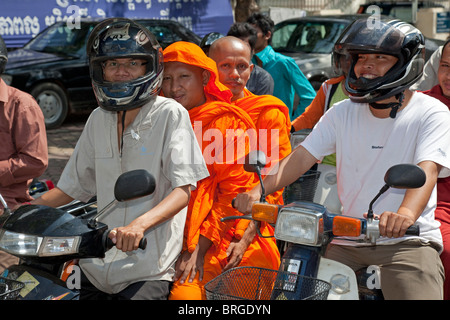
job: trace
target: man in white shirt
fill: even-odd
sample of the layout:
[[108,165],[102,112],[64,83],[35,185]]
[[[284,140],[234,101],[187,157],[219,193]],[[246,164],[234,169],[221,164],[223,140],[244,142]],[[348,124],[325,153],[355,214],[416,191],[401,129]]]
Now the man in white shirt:
[[[346,88],[351,98],[336,104],[324,115],[304,142],[281,162],[278,173],[265,179],[266,194],[291,183],[328,154],[336,153],[336,160],[339,196],[343,206],[343,214],[361,218],[368,208],[370,202],[384,184],[383,178],[387,168],[400,163],[413,163],[421,167],[427,175],[426,184],[421,188],[404,190],[390,189],[375,203],[374,212],[379,214],[381,237],[375,246],[342,239],[335,240],[327,249],[327,257],[347,264],[355,270],[370,265],[379,265],[381,269],[381,288],[386,299],[442,299],[443,268],[439,258],[442,242],[439,225],[434,219],[434,210],[436,206],[436,178],[449,175],[450,159],[450,114],[447,107],[438,101],[408,89],[421,75],[423,67],[424,38],[420,32],[411,25],[398,21],[380,20],[375,28],[364,18],[351,25],[335,44],[335,49],[352,57],[352,66],[346,81]],[[248,212],[251,204],[259,198],[261,192],[259,185],[248,193],[238,195],[235,204],[240,211]],[[421,232],[420,236],[405,236],[406,229],[414,224],[419,224]]]
[[[203,159],[186,110],[173,100],[159,96],[163,71],[162,50],[155,37],[144,27],[130,20],[120,18],[105,20],[92,30],[87,46],[93,88],[100,107],[93,111],[56,188],[43,195],[32,203],[54,206],[59,206],[75,199],[85,201],[97,194],[99,211],[114,199],[114,184],[120,174],[135,169],[145,169],[155,177],[156,189],[152,195],[138,199],[119,203],[99,217],[99,221],[107,224],[112,231],[112,239],[116,246],[107,252],[104,259],[85,259],[80,261],[83,276],[81,298],[159,299],[167,299],[174,272],[174,265],[181,250],[187,206],[191,189],[196,187],[196,183],[209,175],[205,163],[194,159]],[[140,241],[144,236],[150,245],[144,250],[136,250]]]

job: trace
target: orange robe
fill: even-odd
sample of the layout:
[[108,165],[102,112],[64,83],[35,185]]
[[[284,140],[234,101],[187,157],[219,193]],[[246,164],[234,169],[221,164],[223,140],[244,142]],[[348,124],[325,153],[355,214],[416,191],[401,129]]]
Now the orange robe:
[[[290,129],[291,125],[288,109],[284,103],[276,97],[268,95],[261,96],[255,95],[246,89],[244,89],[245,97],[237,100],[234,103],[249,114],[256,126],[258,133],[258,148],[264,152],[268,158],[266,170],[261,172],[267,174],[271,169],[276,168],[279,161],[291,152],[290,135]],[[256,236],[244,255],[242,260],[239,266],[254,266],[271,269],[278,269],[280,261],[280,255],[277,247],[275,238],[262,238]],[[229,229],[226,240],[229,242],[224,241],[224,247],[220,256],[224,260],[226,256],[226,249],[233,238],[240,240],[248,225],[249,220],[241,220],[235,224],[235,228]],[[266,197],[268,202],[283,205],[283,200],[282,194],[284,189],[281,189]],[[273,235],[273,227],[265,223],[261,223],[261,231],[263,235]],[[275,135],[272,135],[271,129],[276,130]]]
[[207,103],[189,110],[190,119],[207,165],[210,176],[199,182],[196,189],[191,194],[185,228],[183,249],[193,252],[198,243],[200,235],[209,239],[212,243],[204,258],[204,277],[201,283],[196,276],[193,282],[181,284],[177,281],[173,285],[169,299],[188,299],[193,300],[205,298],[203,287],[205,283],[211,280],[222,272],[224,262],[218,256],[224,246],[223,239],[235,222],[220,222],[221,217],[241,214],[231,207],[231,203],[236,194],[251,189],[256,183],[255,174],[243,171],[244,156],[250,151],[249,145],[250,141],[246,137],[248,131],[256,129],[251,119],[246,112],[229,103],[232,95],[228,89],[218,81],[217,71],[215,62],[204,55],[203,51],[196,45],[183,42],[178,42],[164,49],[164,62],[175,61],[197,66],[210,71],[211,77],[204,89]]
[[[263,95],[259,96],[252,93],[246,88],[244,90],[244,97],[233,102],[236,105],[248,113],[255,125],[258,133],[258,148],[265,153],[269,160],[266,167],[263,171],[263,175],[268,173],[271,169],[275,168],[279,161],[291,153],[290,135],[291,125],[288,108],[281,100],[271,95]],[[283,190],[279,190],[274,197],[277,204],[283,204],[281,194]]]

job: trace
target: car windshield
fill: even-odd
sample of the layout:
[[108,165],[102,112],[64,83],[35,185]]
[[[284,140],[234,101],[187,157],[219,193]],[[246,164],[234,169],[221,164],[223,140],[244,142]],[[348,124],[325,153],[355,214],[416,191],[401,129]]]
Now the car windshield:
[[321,22],[311,21],[295,21],[278,24],[274,31],[272,39],[272,46],[275,51],[294,52],[317,53],[331,53],[335,42],[348,24],[343,22],[331,22],[325,21]]
[[81,23],[81,28],[69,28],[65,22],[60,24],[56,24],[48,28],[36,37],[26,44],[24,48],[40,52],[51,53],[69,56],[74,56],[79,57],[83,55],[85,50],[85,43],[89,32],[93,27],[93,25]]

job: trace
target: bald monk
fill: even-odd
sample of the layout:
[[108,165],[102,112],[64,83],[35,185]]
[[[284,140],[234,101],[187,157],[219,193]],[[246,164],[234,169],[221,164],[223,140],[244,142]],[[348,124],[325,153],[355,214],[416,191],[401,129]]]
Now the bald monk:
[[240,215],[230,204],[237,193],[253,188],[256,182],[255,174],[244,171],[242,166],[246,154],[249,153],[251,140],[245,137],[251,130],[255,135],[255,127],[250,117],[238,107],[230,104],[232,94],[228,88],[219,82],[215,62],[206,56],[199,46],[186,42],[177,42],[164,49],[164,74],[162,88],[162,95],[175,99],[187,109],[206,163],[211,176],[200,181],[195,191],[191,193],[184,235],[184,248],[176,264],[175,281],[169,299],[177,300],[186,299],[192,300],[205,299],[203,285],[221,273],[225,262],[217,257],[224,248],[222,242],[234,222],[221,223],[220,218],[231,215]]
[[[208,55],[216,62],[220,81],[228,87],[233,94],[232,103],[241,108],[249,114],[257,129],[258,135],[258,148],[266,153],[269,163],[262,173],[266,174],[278,165],[279,161],[291,152],[290,135],[291,126],[288,107],[279,99],[270,95],[255,95],[245,88],[253,66],[251,59],[251,49],[248,43],[236,37],[228,36],[216,40],[212,45]],[[244,255],[242,251],[244,247],[239,244],[239,240],[245,232],[249,233],[251,229],[246,229],[247,221],[241,221],[236,228],[236,237],[227,249],[227,256],[244,256],[240,264],[252,265],[256,264],[255,259],[259,264],[260,259],[252,257],[252,254],[259,256],[261,251],[251,252],[249,247]],[[268,196],[268,202],[276,204],[283,204],[282,189]],[[275,252],[276,244],[274,239],[271,244],[271,248],[262,251],[267,252]],[[230,259],[229,264],[224,268],[227,269],[235,266],[237,261]],[[265,229],[269,232],[271,227],[266,225]],[[277,265],[272,264],[272,269],[277,269]]]

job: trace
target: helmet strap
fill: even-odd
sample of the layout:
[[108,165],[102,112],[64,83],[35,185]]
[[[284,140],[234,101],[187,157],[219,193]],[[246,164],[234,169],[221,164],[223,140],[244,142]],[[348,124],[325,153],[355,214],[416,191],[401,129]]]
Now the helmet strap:
[[123,145],[124,130],[125,122],[126,110],[124,110],[122,114],[122,120],[121,118],[122,126],[121,138],[120,149],[120,157],[122,157]]
[[400,94],[395,95],[395,96],[398,101],[399,102],[393,102],[385,104],[381,104],[374,102],[370,103],[370,106],[374,108],[375,109],[384,109],[391,108],[390,117],[390,118],[394,119],[396,116],[398,110],[402,105],[404,98],[404,93],[402,92],[398,93]]

